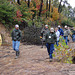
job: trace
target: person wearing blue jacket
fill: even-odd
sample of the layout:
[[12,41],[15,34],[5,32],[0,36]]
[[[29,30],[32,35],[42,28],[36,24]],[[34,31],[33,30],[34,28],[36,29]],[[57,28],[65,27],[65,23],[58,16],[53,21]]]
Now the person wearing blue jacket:
[[60,32],[60,36],[63,36],[64,35],[64,31],[63,30],[60,26],[59,24],[58,26],[58,31]]

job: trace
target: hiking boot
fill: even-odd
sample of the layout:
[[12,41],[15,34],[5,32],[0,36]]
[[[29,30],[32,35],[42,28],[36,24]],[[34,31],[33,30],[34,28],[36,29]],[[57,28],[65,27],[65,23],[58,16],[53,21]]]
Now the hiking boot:
[[14,58],[17,59],[19,57],[17,56]]
[[52,59],[50,59],[50,62],[52,62]]

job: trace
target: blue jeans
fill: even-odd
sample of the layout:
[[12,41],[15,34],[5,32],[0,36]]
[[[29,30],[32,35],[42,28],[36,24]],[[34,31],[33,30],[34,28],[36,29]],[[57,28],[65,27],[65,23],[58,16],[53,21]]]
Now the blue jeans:
[[56,45],[58,46],[59,45],[59,41],[56,41]]
[[65,42],[67,46],[68,44],[68,36],[64,36]]
[[14,50],[17,51],[19,51],[20,41],[12,41],[12,45]]
[[54,44],[50,44],[46,43],[47,50],[50,58],[50,59],[54,58],[52,56],[54,49]]

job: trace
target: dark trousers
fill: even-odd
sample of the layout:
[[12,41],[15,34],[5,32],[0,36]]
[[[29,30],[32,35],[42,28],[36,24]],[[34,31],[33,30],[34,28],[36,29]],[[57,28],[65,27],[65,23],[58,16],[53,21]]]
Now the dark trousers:
[[52,56],[54,49],[54,44],[50,44],[46,43],[47,50],[50,58],[50,59],[54,58]]

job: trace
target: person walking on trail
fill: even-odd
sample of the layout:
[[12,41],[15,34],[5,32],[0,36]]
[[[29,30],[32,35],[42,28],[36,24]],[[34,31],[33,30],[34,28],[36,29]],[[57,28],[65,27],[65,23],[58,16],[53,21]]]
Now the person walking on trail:
[[55,29],[56,36],[57,38],[56,43],[57,47],[59,45],[58,42],[59,44],[60,32],[58,30],[57,26]]
[[49,32],[48,25],[45,25],[45,29],[44,27],[41,31],[41,36],[40,36],[42,43],[42,47],[40,48],[43,48],[43,44],[45,41],[45,37],[48,32]]
[[65,28],[64,31],[64,37],[66,45],[68,45],[68,35],[70,34],[68,30],[67,26],[63,27]]
[[20,53],[19,49],[20,43],[20,42],[22,35],[21,30],[19,28],[19,24],[18,26],[16,23],[15,28],[12,32],[11,34],[12,38],[12,44],[13,48],[16,52],[16,56],[15,59],[17,59]]
[[72,41],[75,42],[75,28],[73,26],[72,35]]
[[56,35],[54,31],[54,28],[50,28],[50,32],[47,33],[45,39],[46,37],[46,44],[47,50],[49,55],[50,61],[51,62],[53,58],[52,56],[54,49],[54,43],[55,43],[57,39]]
[[60,32],[60,36],[63,36],[64,34],[63,30],[59,24],[58,26],[58,31]]

